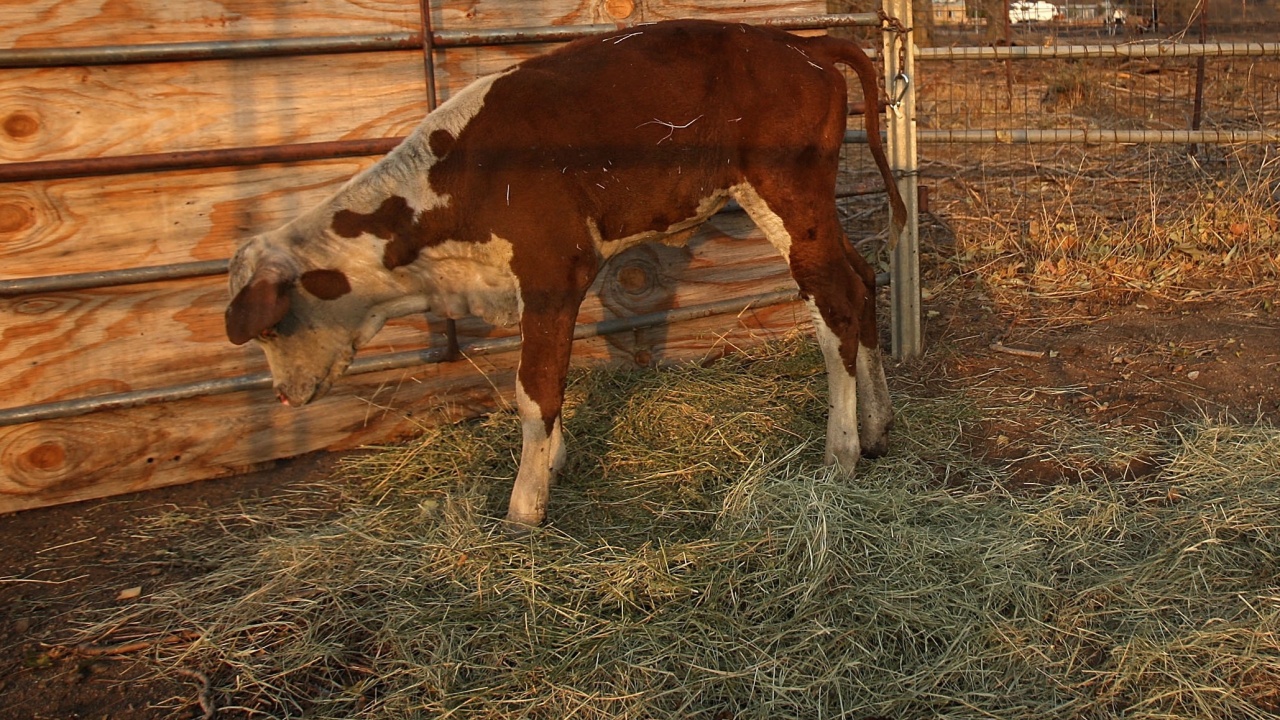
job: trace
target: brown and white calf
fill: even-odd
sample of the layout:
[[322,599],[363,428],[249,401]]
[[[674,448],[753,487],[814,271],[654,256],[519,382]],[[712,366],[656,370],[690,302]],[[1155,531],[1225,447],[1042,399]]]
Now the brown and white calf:
[[543,520],[551,484],[564,459],[560,412],[579,305],[604,262],[635,244],[650,241],[680,243],[730,199],[737,201],[781,253],[811,310],[829,375],[830,400],[825,460],[851,473],[858,456],[885,453],[892,412],[878,347],[872,270],[849,244],[838,221],[834,191],[847,110],[847,87],[837,63],[853,68],[861,82],[870,148],[889,190],[896,228],[906,216],[879,140],[876,72],[864,52],[852,43],[828,37],[801,38],[775,29],[704,21],[671,21],[581,40],[473,83],[430,114],[404,142],[321,205],[275,231],[250,239],[231,261],[227,335],[237,345],[255,339],[266,352],[279,398],[299,406],[321,397],[389,317],[429,311],[452,317],[476,314],[495,324],[520,323],[522,342],[516,389],[524,445],[507,516],[515,524],[534,525]]

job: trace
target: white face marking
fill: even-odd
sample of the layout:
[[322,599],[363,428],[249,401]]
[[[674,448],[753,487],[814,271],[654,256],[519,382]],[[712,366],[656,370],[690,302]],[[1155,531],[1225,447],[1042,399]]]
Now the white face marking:
[[792,240],[781,218],[769,208],[766,202],[749,183],[743,183],[729,188],[729,193],[747,213],[783,257],[789,262],[789,253]]
[[367,233],[357,238],[342,238],[332,230],[333,217],[342,210],[371,214],[389,197],[403,197],[414,213],[447,205],[449,197],[436,194],[430,187],[427,174],[436,160],[428,142],[433,131],[446,130],[456,139],[481,108],[497,74],[478,80],[426,117],[408,139],[376,164],[349,180],[335,195],[278,230],[255,237],[243,246],[231,264],[231,288],[234,296],[266,257],[286,257],[299,273],[309,269],[339,269],[351,283],[351,292],[331,302],[297,297],[289,314],[296,331],[263,344],[277,385],[292,402],[303,403],[321,395],[349,364],[356,348],[369,342],[387,319],[432,308],[453,316],[475,314],[497,324],[509,324],[517,318],[514,277],[510,270],[511,244],[497,238],[486,244],[446,243],[423,255],[428,263],[433,256],[440,264],[426,272],[421,261],[413,267],[387,271],[383,261],[387,240]]

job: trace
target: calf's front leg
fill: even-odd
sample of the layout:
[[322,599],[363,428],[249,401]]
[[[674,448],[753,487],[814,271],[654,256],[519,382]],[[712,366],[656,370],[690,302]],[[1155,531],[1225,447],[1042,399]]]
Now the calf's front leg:
[[544,519],[551,486],[565,461],[561,416],[566,380],[580,296],[559,298],[549,302],[544,298],[534,306],[527,301],[521,317],[522,346],[516,386],[517,408],[522,426],[522,452],[506,518],[510,530],[518,531],[539,525]]

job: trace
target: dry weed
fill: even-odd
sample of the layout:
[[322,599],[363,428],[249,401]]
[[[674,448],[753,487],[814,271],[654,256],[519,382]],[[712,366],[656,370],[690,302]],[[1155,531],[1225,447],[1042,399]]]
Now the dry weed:
[[[1116,152],[1100,159],[1096,153],[1061,151],[1055,163],[1040,162],[968,165],[952,176],[965,196],[950,203],[947,215],[955,231],[955,251],[943,260],[1008,314],[1024,315],[1033,304],[1082,301],[1102,306],[1148,297],[1173,302],[1229,297],[1253,301],[1269,312],[1280,292],[1280,167],[1271,156],[1239,150],[1230,153],[1211,171],[1171,149],[1144,148]],[[1017,182],[997,173],[1009,165],[1021,165]]]

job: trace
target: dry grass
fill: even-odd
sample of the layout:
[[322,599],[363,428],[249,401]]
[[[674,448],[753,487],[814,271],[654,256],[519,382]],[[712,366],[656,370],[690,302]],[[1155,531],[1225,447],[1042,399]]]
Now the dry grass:
[[[197,551],[209,559],[209,574],[149,597],[116,637],[198,630],[202,639],[187,650],[160,649],[160,668],[198,667],[208,672],[224,716],[336,718],[831,718],[835,717],[1260,718],[1280,715],[1280,519],[1280,430],[1201,421],[1170,434],[1065,424],[1045,436],[1043,452],[1127,457],[1136,442],[1160,458],[1164,470],[1142,481],[1080,483],[1012,495],[1000,489],[1005,469],[976,460],[964,447],[963,430],[994,412],[962,393],[897,398],[900,415],[893,454],[861,466],[857,481],[834,479],[819,464],[823,398],[820,354],[809,343],[794,340],[712,366],[637,373],[593,371],[575,377],[569,423],[572,463],[553,495],[551,526],[516,540],[496,530],[515,461],[518,422],[510,414],[428,432],[421,441],[356,458],[339,477],[311,490],[318,496],[345,495],[341,511],[322,521],[289,515],[298,498],[235,518],[238,530]],[[95,637],[125,618],[108,618],[85,633]]]
[[1267,153],[1231,149],[1207,166],[1181,155],[1182,148],[1147,148],[1096,150],[1065,148],[1040,152],[1034,160],[954,164],[939,159],[934,166],[951,168],[942,192],[945,216],[955,233],[955,245],[936,258],[943,265],[937,282],[968,281],[1007,314],[1016,315],[1039,302],[1123,303],[1146,297],[1175,302],[1229,297],[1251,301],[1269,313],[1280,294],[1280,164]]

